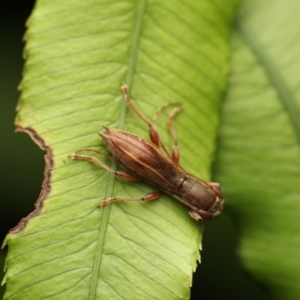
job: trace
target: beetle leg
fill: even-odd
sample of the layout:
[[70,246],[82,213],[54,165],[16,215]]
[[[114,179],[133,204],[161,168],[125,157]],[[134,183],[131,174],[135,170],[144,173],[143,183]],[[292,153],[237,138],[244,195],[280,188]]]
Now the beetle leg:
[[[93,156],[83,155],[79,155],[75,153],[74,152],[71,156],[70,154],[70,158],[74,160],[84,160],[89,161],[102,168],[111,173],[112,173],[119,178],[123,179],[124,180],[134,181],[139,179],[138,177],[121,171],[116,171],[111,168],[97,159]],[[107,157],[104,153],[95,150],[94,152],[101,154],[102,154]],[[93,149],[89,149],[88,151],[90,151],[94,150]],[[84,150],[79,150],[79,151],[83,151]],[[86,152],[88,150],[85,149]]]
[[124,98],[129,109],[139,117],[142,121],[148,125],[149,129],[149,133],[151,141],[157,146],[160,147],[160,138],[158,132],[153,128],[151,123],[141,114],[131,101],[128,89],[128,87],[126,84],[122,84],[121,88],[123,92],[124,96]]
[[[177,114],[181,111],[181,108],[177,107],[175,107],[171,112],[169,115],[168,120],[168,125],[170,133],[173,139],[174,143],[173,142],[172,156],[170,156],[167,150],[163,144],[164,143],[161,143],[161,147],[168,156],[172,158],[173,162],[177,164],[179,163],[179,155],[178,140],[173,120]],[[153,130],[157,131],[156,120],[159,113],[164,109],[171,106],[178,105],[182,105],[178,102],[171,102],[159,107],[153,117]]]
[[149,193],[148,193],[142,197],[138,198],[134,198],[118,197],[109,198],[101,202],[98,206],[99,207],[103,207],[113,202],[118,202],[122,201],[126,202],[143,201],[152,201],[156,199],[161,196],[162,193],[160,192],[151,192]]
[[82,152],[93,152],[101,155],[104,156],[110,160],[115,163],[117,163],[117,162],[113,157],[106,154],[105,153],[95,149],[88,148],[85,148],[78,150],[73,153],[76,154]]
[[221,192],[220,184],[218,183],[213,182],[209,182],[208,184],[209,186],[216,194],[220,199],[223,199],[223,196]]
[[170,114],[168,119],[168,123],[169,129],[174,141],[172,153],[172,159],[174,163],[178,164],[180,159],[180,155],[178,145],[178,140],[175,128],[173,121],[173,119],[181,110],[181,109],[177,107],[176,106]]
[[215,182],[210,182],[208,183],[210,187],[215,188],[220,188],[220,184]]
[[197,210],[189,209],[189,215],[194,219],[197,221],[201,221],[202,219],[202,217],[201,216]]
[[160,147],[161,145],[161,143],[159,135],[156,129],[154,129],[152,125],[138,110],[131,101],[130,98],[128,88],[129,87],[125,84],[123,84],[121,88],[123,92],[126,103],[129,109],[134,113],[144,122],[148,125],[149,129],[149,135],[151,140],[156,146]]
[[143,121],[150,127],[148,128],[152,127],[151,123],[141,114],[131,101],[130,98],[129,94],[128,87],[126,84],[122,84],[121,88],[123,92],[126,103],[130,110],[131,110]]
[[[157,131],[152,125],[138,110],[131,101],[130,98],[128,88],[126,84],[123,84],[121,88],[123,92],[126,103],[129,109],[134,113],[144,122],[148,125],[149,131],[149,135],[152,142],[153,143],[158,147],[161,147],[161,141],[159,135]],[[165,149],[164,147],[163,145],[163,149]]]
[[168,125],[169,129],[174,141],[173,151],[172,152],[172,156],[168,153],[167,149],[161,141],[159,134],[157,130],[156,121],[158,114],[164,109],[168,107],[181,104],[177,102],[168,103],[158,108],[156,112],[153,117],[153,125],[141,114],[131,101],[127,85],[123,84],[121,88],[123,92],[126,103],[130,110],[131,110],[144,122],[148,125],[149,129],[149,135],[152,142],[158,147],[163,149],[167,156],[171,157],[174,162],[178,164],[179,160],[179,156],[178,141],[174,125],[172,119],[182,110],[176,106],[170,114],[168,120]]
[[189,212],[190,216],[197,221],[200,221],[213,219],[213,217],[214,217],[212,213],[202,210],[198,210],[190,209]]

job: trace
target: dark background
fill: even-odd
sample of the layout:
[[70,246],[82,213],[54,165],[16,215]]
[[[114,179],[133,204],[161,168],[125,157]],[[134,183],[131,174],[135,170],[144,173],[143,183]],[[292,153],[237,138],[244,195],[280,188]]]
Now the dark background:
[[[14,133],[14,126],[15,110],[19,95],[17,87],[21,79],[23,62],[22,55],[23,44],[22,39],[25,29],[25,23],[34,5],[34,1],[13,1],[9,0],[0,11],[0,86],[0,132],[1,144],[0,167],[1,200],[0,219],[1,224],[0,231],[0,240],[2,241],[10,228],[16,226],[20,219],[32,211],[39,194],[43,178],[44,162],[44,153],[32,142],[26,133]],[[225,211],[220,218],[207,224],[205,228],[202,256],[202,261],[194,277],[191,300],[202,299],[255,299],[260,300],[268,298],[262,290],[244,273],[236,257],[237,239],[236,232],[229,216]],[[0,268],[7,250],[7,246],[0,254]],[[3,286],[0,290],[0,298],[4,290]],[[0,280],[4,277],[0,273]]]

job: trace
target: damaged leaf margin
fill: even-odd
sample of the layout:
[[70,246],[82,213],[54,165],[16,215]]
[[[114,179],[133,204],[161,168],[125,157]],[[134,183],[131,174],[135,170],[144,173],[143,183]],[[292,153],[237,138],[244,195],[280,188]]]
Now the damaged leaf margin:
[[[42,150],[46,151],[45,158],[45,162],[44,179],[42,185],[40,194],[35,204],[35,209],[27,216],[21,219],[17,226],[16,226],[9,231],[10,234],[15,234],[23,230],[26,226],[30,219],[34,217],[39,214],[43,207],[43,203],[51,191],[51,187],[50,183],[51,179],[51,170],[53,167],[54,162],[53,161],[53,157],[51,148],[47,146],[42,138],[36,133],[34,129],[30,128],[23,128],[17,125],[15,132],[24,132],[28,134],[31,138]],[[2,248],[6,245],[6,241],[4,240]]]

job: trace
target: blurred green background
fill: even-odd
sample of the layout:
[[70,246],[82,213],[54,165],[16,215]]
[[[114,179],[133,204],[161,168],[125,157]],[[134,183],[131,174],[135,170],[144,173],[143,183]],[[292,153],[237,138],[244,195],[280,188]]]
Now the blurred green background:
[[[1,154],[0,158],[1,180],[1,207],[0,212],[1,228],[1,238],[2,242],[9,229],[17,225],[19,221],[33,210],[35,201],[38,198],[43,178],[44,164],[44,153],[31,140],[28,135],[21,133],[16,134],[14,125],[15,111],[19,95],[17,87],[21,79],[23,61],[22,56],[23,44],[22,39],[25,29],[25,23],[34,5],[34,1],[7,1],[0,11],[1,52],[0,59],[0,80],[1,84],[0,119]],[[227,210],[220,218],[207,224],[205,228],[202,256],[202,262],[194,277],[191,300],[200,299],[268,299],[267,292],[252,281],[242,269],[236,256],[238,243],[236,230]],[[7,249],[0,251],[0,266],[2,266]],[[5,287],[0,287],[0,294],[1,299]]]

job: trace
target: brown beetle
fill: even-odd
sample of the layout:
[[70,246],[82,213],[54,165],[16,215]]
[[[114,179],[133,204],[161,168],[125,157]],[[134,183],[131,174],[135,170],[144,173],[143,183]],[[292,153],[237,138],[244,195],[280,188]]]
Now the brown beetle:
[[[224,205],[224,200],[218,183],[208,183],[197,177],[185,171],[179,164],[179,154],[177,137],[172,119],[181,111],[177,106],[171,113],[168,120],[169,129],[174,140],[172,155],[170,155],[160,140],[158,133],[154,126],[143,117],[130,100],[127,86],[123,84],[122,88],[127,105],[134,113],[148,125],[151,142],[145,140],[133,134],[123,131],[106,127],[104,132],[99,134],[108,150],[111,152],[114,158],[110,157],[99,151],[92,149],[83,149],[78,151],[71,155],[72,160],[85,160],[90,161],[108,171],[125,180],[143,180],[156,187],[159,191],[151,192],[140,198],[134,198],[114,197],[103,201],[98,205],[101,207],[113,202],[120,201],[149,201],[157,199],[163,192],[170,195],[184,204],[189,207],[189,213],[196,221],[212,219],[216,217],[222,212]],[[114,170],[97,159],[93,156],[81,155],[76,154],[83,151],[91,151],[103,155],[126,169],[129,173]],[[169,103],[158,109],[153,119],[154,125],[159,112],[167,107],[178,103]]]

